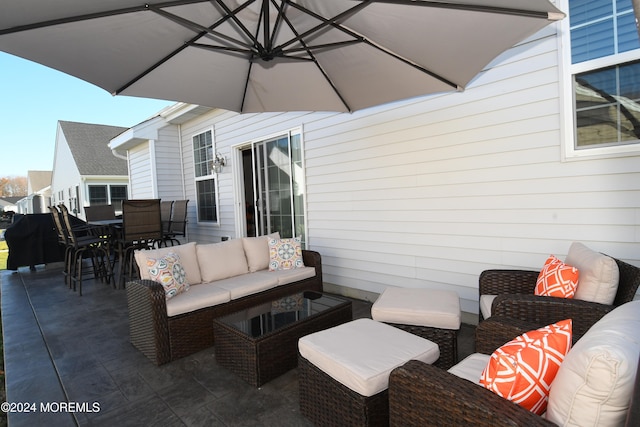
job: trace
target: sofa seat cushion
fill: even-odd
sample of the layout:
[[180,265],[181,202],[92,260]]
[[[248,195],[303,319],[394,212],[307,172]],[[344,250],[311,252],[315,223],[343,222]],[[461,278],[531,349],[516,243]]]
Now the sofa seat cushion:
[[640,301],[632,301],[618,307],[596,322],[577,342],[565,358],[551,386],[546,418],[559,425],[604,426],[623,425],[629,408],[629,399],[632,395],[640,353]]
[[430,341],[383,323],[366,318],[362,318],[328,329],[302,337],[298,343],[300,355],[332,378],[363,396],[372,396],[388,388],[389,374],[395,368],[413,359],[422,361],[429,364],[435,362],[439,357],[438,345]]
[[493,302],[497,296],[498,295],[494,295],[486,294],[485,295],[481,295],[480,298],[479,304],[480,306],[480,310],[484,319],[488,319],[491,315],[491,311]]
[[490,355],[487,355],[479,353],[473,353],[449,369],[448,372],[479,385],[480,378],[490,359]]
[[582,243],[574,242],[570,247],[565,263],[579,269],[579,278],[574,298],[587,301],[609,305],[613,304],[617,292],[619,279],[619,270],[616,261],[610,257],[594,251],[587,247]]
[[249,270],[243,247],[242,239],[233,239],[222,243],[202,244],[197,245],[197,259],[199,264],[203,282],[208,283],[248,273]]
[[230,292],[226,289],[218,287],[213,283],[209,284],[201,284],[190,286],[189,291],[178,295],[166,301],[167,311],[167,315],[170,317],[208,307],[225,303],[230,301]]
[[140,272],[140,278],[146,280],[152,280],[150,276],[149,269],[146,262],[148,258],[158,259],[172,252],[176,253],[179,257],[186,276],[187,284],[192,285],[197,284],[202,282],[198,260],[196,254],[196,243],[192,242],[185,244],[151,250],[139,250],[135,251],[134,256]]
[[315,267],[302,267],[294,269],[286,270],[269,271],[265,270],[257,273],[265,273],[272,277],[276,277],[278,281],[278,286],[284,285],[305,279],[310,278],[315,276]]
[[216,286],[229,291],[231,300],[237,299],[249,295],[261,292],[278,286],[278,277],[270,274],[265,270],[257,272],[244,274],[213,282]]

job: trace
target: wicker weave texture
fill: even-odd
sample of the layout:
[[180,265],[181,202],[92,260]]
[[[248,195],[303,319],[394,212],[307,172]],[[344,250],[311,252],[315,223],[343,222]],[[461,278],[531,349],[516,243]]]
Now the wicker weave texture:
[[412,426],[420,427],[427,426],[486,426],[490,427],[515,426],[553,426],[548,421],[478,385],[449,373],[434,366],[417,361],[411,361],[392,371],[390,376],[389,397],[390,425],[407,427]]
[[352,320],[352,303],[346,300],[343,304],[333,307],[315,315],[305,318],[257,338],[252,337],[222,322],[214,320],[213,327],[216,339],[215,344],[216,361],[222,366],[230,370],[253,386],[258,387],[296,367],[298,359],[297,354],[297,342],[303,336],[339,325]]
[[457,363],[457,330],[452,330],[429,327],[410,325],[389,323],[390,325],[426,339],[438,344],[440,353],[440,358],[432,365],[434,365],[442,369],[448,369],[452,366]]
[[389,422],[388,390],[384,391],[369,397],[362,396],[332,378],[299,354],[298,367],[300,403],[300,412],[317,426],[338,426],[342,427],[361,426],[387,426]]

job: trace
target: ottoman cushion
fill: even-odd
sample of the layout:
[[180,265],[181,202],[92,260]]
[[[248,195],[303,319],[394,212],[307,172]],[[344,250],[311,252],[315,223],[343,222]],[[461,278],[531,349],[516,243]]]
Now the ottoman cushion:
[[334,379],[363,396],[371,396],[387,389],[390,371],[412,359],[431,364],[439,358],[439,350],[437,344],[391,326],[369,319],[358,319],[332,328],[305,336],[298,341],[300,355]]
[[452,291],[410,288],[387,287],[372,306],[371,313],[373,319],[381,322],[432,327],[436,328],[458,330],[461,323],[461,314],[458,294]]

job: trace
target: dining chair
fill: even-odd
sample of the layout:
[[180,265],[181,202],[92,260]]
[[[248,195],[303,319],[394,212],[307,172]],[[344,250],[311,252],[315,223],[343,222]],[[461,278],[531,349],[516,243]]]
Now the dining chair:
[[69,254],[69,258],[66,264],[68,269],[67,276],[69,280],[68,284],[82,296],[83,262],[85,258],[90,258],[93,269],[93,277],[107,283],[111,281],[112,273],[108,247],[109,242],[102,228],[86,224],[78,226],[73,224],[68,210],[65,205],[60,205],[63,223]]
[[160,244],[164,243],[166,247],[166,241],[170,240],[171,224],[172,210],[174,201],[161,201],[161,212],[162,230],[163,236],[162,241],[158,244],[162,245]]
[[84,207],[85,215],[87,222],[93,221],[110,220],[116,218],[115,209],[114,205],[96,205],[88,206]]
[[53,219],[54,227],[58,240],[59,245],[64,246],[64,260],[63,275],[65,279],[65,284],[70,286],[69,268],[69,264],[73,251],[73,247],[69,243],[67,236],[66,230],[64,228],[63,222],[61,218],[61,212],[54,206],[48,206]]
[[171,243],[172,247],[175,244],[181,245],[181,243],[178,237],[184,237],[188,243],[186,224],[187,226],[187,207],[189,200],[185,200],[178,200],[173,202],[173,206],[169,232],[164,235],[165,246],[167,241]]
[[124,280],[127,275],[131,278],[134,276],[136,266],[133,255],[135,250],[149,249],[161,241],[163,236],[160,199],[141,199],[137,200],[123,200],[122,205],[123,216],[122,219],[122,230],[121,235],[117,244],[117,249],[119,261],[118,276],[118,287],[124,287]]

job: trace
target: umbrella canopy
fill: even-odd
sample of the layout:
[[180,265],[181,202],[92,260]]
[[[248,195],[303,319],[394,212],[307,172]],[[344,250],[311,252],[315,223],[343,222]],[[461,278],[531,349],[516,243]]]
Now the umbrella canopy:
[[179,101],[241,112],[281,111],[352,111],[396,100],[443,91],[460,90],[496,56],[564,15],[547,0],[247,0],[183,0],[142,3],[138,0],[22,0],[3,3],[0,19],[0,50],[43,64],[90,82],[114,94]]

